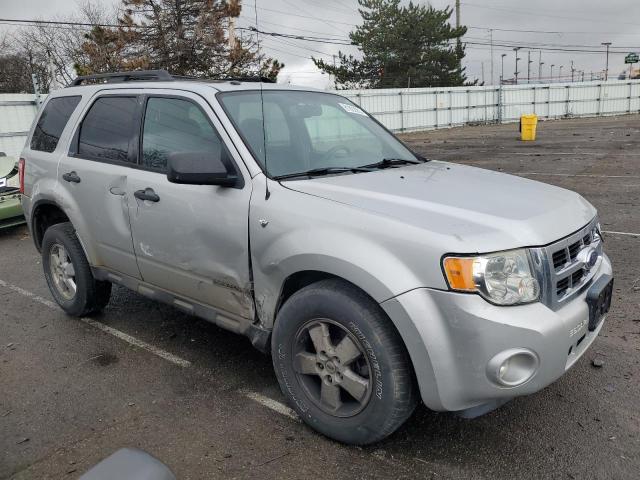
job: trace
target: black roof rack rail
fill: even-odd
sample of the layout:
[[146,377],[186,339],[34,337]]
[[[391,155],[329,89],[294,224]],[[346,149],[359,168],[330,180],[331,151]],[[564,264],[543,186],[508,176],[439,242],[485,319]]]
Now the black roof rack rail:
[[96,80],[100,81],[104,80],[104,83],[118,83],[130,81],[173,81],[174,77],[165,70],[141,70],[137,71],[132,71],[96,74],[83,76],[79,76],[73,80],[71,86],[78,86],[89,81]]
[[265,76],[248,76],[230,77],[198,78],[200,77],[172,75],[166,70],[145,70],[107,73],[79,76],[73,80],[71,86],[79,86],[91,81],[98,81],[94,83],[119,83],[131,81],[172,81],[179,80],[202,81],[225,81],[248,82],[276,83],[275,81]]

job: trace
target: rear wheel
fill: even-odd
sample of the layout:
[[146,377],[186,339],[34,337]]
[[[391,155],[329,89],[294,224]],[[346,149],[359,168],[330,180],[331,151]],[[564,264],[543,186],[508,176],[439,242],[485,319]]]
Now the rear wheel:
[[366,444],[378,441],[392,433],[410,416],[417,402],[417,394],[409,357],[399,335],[380,307],[369,297],[351,284],[338,280],[325,280],[304,288],[290,297],[280,310],[273,333],[272,345],[274,368],[283,392],[293,407],[305,422],[318,431],[341,442],[353,444]]
[[97,281],[93,276],[91,269],[71,223],[66,222],[50,226],[45,233],[42,244],[42,261],[46,280],[53,297],[66,313],[75,316],[81,316],[100,311],[107,305],[111,292],[111,282]]

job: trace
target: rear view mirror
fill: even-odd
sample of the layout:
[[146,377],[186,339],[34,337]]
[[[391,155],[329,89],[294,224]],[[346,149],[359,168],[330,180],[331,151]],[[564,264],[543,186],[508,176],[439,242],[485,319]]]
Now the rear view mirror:
[[167,173],[168,180],[173,183],[183,184],[206,185],[215,185],[229,187],[233,187],[238,186],[240,179],[231,165],[226,165],[219,152],[184,152],[171,154],[168,158]]

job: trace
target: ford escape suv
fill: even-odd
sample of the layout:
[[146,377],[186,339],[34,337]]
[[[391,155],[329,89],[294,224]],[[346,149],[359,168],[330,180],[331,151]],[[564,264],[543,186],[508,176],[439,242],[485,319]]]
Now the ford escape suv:
[[23,207],[53,296],[66,313],[81,317],[105,308],[114,282],[247,337],[257,348],[270,353],[282,392],[306,424],[330,437],[346,443],[367,444],[388,436],[408,418],[420,398],[429,409],[476,417],[515,397],[536,392],[562,376],[596,339],[610,305],[613,279],[595,208],[576,193],[527,179],[451,163],[426,160],[410,150],[357,105],[336,94],[245,80],[193,81],[170,76],[165,70],[106,74],[78,78],[71,87],[51,93],[35,121],[19,163]]

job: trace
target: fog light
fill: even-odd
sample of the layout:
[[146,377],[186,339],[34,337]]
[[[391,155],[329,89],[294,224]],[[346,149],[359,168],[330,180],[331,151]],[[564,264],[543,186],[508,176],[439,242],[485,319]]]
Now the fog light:
[[494,356],[487,364],[487,375],[490,380],[502,386],[513,387],[521,385],[525,383],[532,378],[537,371],[539,363],[537,355],[533,352],[527,349],[518,348],[504,351]]

